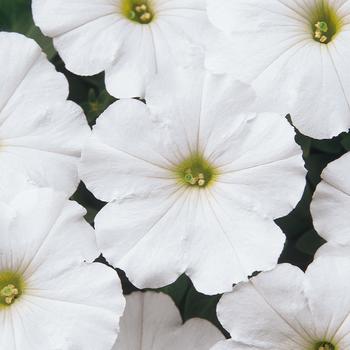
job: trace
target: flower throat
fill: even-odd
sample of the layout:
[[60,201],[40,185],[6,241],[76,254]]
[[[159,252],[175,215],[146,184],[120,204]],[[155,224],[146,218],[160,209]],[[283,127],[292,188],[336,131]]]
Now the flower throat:
[[24,287],[23,279],[16,273],[9,271],[2,271],[0,274],[0,308],[11,306],[21,295]]
[[204,188],[212,184],[215,180],[218,175],[216,169],[199,154],[194,154],[187,158],[174,169],[177,177],[182,184],[192,187]]
[[124,16],[130,20],[136,22],[140,24],[147,24],[151,22],[153,20],[154,16],[153,12],[150,5],[149,6],[149,1],[145,0],[123,0],[121,4],[121,9]]
[[342,21],[339,17],[336,12],[326,1],[321,1],[323,2],[318,2],[314,11],[312,11],[311,18],[311,28],[313,35],[313,39],[323,44],[327,44],[331,42],[341,29],[342,25]]
[[316,344],[314,349],[317,350],[336,350],[336,348],[332,343],[326,342],[321,342]]

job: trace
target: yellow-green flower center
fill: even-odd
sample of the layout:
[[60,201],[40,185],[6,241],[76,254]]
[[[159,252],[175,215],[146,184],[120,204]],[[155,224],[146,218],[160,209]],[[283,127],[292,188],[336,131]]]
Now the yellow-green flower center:
[[342,27],[342,21],[335,10],[328,4],[327,0],[320,0],[316,2],[316,6],[311,15],[311,28],[313,35],[314,40],[319,42],[323,44],[327,44],[331,42],[340,31]]
[[315,345],[314,350],[336,350],[336,348],[332,343],[328,342],[321,341],[323,342],[319,342]]
[[9,271],[2,271],[0,274],[0,308],[7,307],[13,304],[21,295],[23,291],[24,287],[23,280],[19,274]]
[[142,24],[147,24],[151,22],[154,18],[154,14],[150,4],[151,1],[147,0],[122,0],[121,5],[121,10],[123,15],[130,20]]
[[206,187],[213,183],[218,175],[216,168],[207,161],[200,154],[195,154],[186,159],[177,166],[175,167],[174,171],[177,177],[181,183],[191,187],[205,188]]

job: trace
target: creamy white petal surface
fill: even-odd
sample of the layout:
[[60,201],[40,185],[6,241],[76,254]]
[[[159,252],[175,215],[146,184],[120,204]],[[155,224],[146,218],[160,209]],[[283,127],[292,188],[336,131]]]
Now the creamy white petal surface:
[[[119,279],[116,272],[104,265],[92,262],[98,255],[93,229],[82,219],[86,211],[77,204],[66,199],[64,195],[45,189],[22,192],[7,205],[1,204],[0,221],[0,343],[1,349],[17,349],[30,350],[45,349],[49,350],[92,349],[110,350],[117,337],[119,318],[123,311],[125,302],[123,297]],[[16,286],[17,292],[7,297]]]
[[232,339],[218,343],[212,350],[261,350],[265,349],[278,350],[299,350],[313,349],[317,350],[330,349],[345,350],[349,348],[350,342],[350,329],[349,314],[350,310],[349,281],[343,276],[348,276],[350,272],[350,257],[341,257],[322,257],[315,260],[308,268],[305,274],[298,268],[288,264],[279,265],[272,271],[263,273],[247,282],[237,285],[232,292],[223,296],[218,305],[217,312],[220,321],[224,327],[230,334]]
[[[254,103],[254,95],[248,86],[236,81],[230,76],[217,76],[198,71],[187,70],[156,78],[146,91],[147,106],[138,100],[122,100],[111,105],[97,121],[93,133],[84,150],[80,167],[80,175],[87,186],[98,198],[109,202],[95,218],[98,246],[111,264],[124,270],[133,284],[141,288],[155,288],[169,284],[184,272],[190,277],[197,289],[209,295],[232,290],[232,284],[244,280],[254,271],[271,269],[275,266],[286,238],[273,220],[290,212],[298,202],[303,192],[305,172],[300,148],[295,143],[293,129],[282,116],[270,114],[243,113],[244,109],[249,110]],[[193,186],[186,181],[194,170]]]
[[340,158],[328,164],[321,175],[322,181],[318,184],[311,203],[311,212],[314,226],[319,235],[328,241],[340,244],[350,244],[350,231],[349,233],[350,219],[349,213],[350,207],[350,181],[349,177],[350,163],[350,152]]
[[[17,194],[25,191],[37,188],[26,176],[17,172],[11,170],[7,170],[6,173],[0,173],[0,194],[1,202],[7,203],[13,199]],[[9,186],[9,178],[10,180],[11,186]]]
[[[19,34],[1,32],[0,37],[0,78],[1,82],[0,91],[0,159],[1,187],[18,192],[25,181],[41,187],[50,187],[70,195],[74,192],[78,184],[77,163],[79,159],[82,145],[90,131],[83,113],[80,107],[71,101],[66,101],[68,94],[68,84],[63,75],[55,70],[54,66],[49,63],[39,47],[34,41]],[[19,178],[24,178],[21,186]],[[14,182],[13,174],[17,179]]]
[[348,244],[343,245],[331,242],[328,242],[320,247],[315,254],[315,257],[326,256],[338,256],[342,257],[347,256],[350,258],[350,245]]
[[124,314],[120,322],[120,333],[116,343],[112,350],[162,350],[166,349],[171,350],[209,350],[211,346],[224,337],[218,329],[206,320],[195,318],[189,320],[183,324],[180,314],[176,306],[170,297],[162,293],[148,292],[143,293],[139,292],[135,292],[126,297],[126,306]]
[[[209,24],[206,12],[206,0],[142,0],[138,1],[130,0],[34,0],[32,5],[34,18],[36,23],[46,35],[53,37],[55,46],[65,62],[68,69],[77,74],[84,75],[91,75],[106,70],[106,85],[109,92],[118,98],[127,97],[144,96],[145,85],[151,76],[159,72],[166,72],[179,65],[186,65],[191,59],[193,46],[201,45],[205,38],[204,32],[208,30]],[[138,20],[137,4],[143,4],[152,18],[149,23]]]
[[[208,14],[210,19],[221,31],[221,38],[217,37],[208,47],[207,67],[216,72],[231,72],[244,81],[251,82],[260,98],[259,104],[269,110],[273,108],[280,113],[290,113],[296,127],[303,133],[309,136],[320,139],[333,137],[350,128],[350,78],[348,72],[348,63],[350,59],[350,28],[349,24],[350,8],[350,0],[265,0],[262,4],[261,0],[208,0]],[[327,29],[322,40],[316,38],[317,27],[321,22]]]

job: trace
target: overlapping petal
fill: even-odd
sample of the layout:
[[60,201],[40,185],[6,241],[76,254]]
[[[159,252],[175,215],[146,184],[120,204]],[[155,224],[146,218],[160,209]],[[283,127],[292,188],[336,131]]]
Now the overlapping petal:
[[348,229],[350,222],[348,213],[350,206],[350,182],[348,179],[348,170],[350,166],[350,153],[348,153],[337,160],[329,164],[322,173],[322,180],[315,191],[311,205],[311,211],[315,228],[320,235],[325,239],[334,243],[343,244],[350,244],[350,235]]
[[174,350],[178,349],[189,350],[207,350],[220,339],[223,339],[223,334],[207,321],[202,319],[191,319],[183,324],[178,310],[174,303],[169,296],[161,293],[147,292],[143,293],[137,292],[126,297],[127,300],[125,312],[121,320],[121,328],[119,336],[113,350],[161,350],[165,349]]
[[82,145],[90,131],[83,113],[80,107],[72,102],[66,100],[68,93],[68,85],[63,75],[57,72],[48,61],[35,42],[21,35],[12,33],[0,33],[0,44],[2,48],[0,55],[0,77],[3,82],[0,93],[0,170],[4,187],[12,187],[15,191],[12,174],[16,173],[23,177],[23,181],[42,187],[50,187],[70,195],[74,192],[78,184],[77,165]]

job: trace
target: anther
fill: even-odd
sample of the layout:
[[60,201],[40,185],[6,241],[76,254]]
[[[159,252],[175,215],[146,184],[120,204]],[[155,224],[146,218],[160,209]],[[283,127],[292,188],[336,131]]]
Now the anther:
[[205,185],[205,180],[204,179],[200,179],[199,181],[198,179],[198,185],[201,187]]
[[318,350],[333,350],[335,349],[333,345],[329,343],[322,343],[318,348]]
[[7,305],[9,305],[13,303],[14,299],[18,296],[19,292],[17,288],[12,284],[10,284],[1,289],[0,294],[1,297],[4,297],[4,300]]
[[185,174],[184,178],[186,182],[192,185],[197,185],[201,187],[205,185],[206,184],[205,177],[203,173],[199,173],[198,175],[194,176],[193,177],[192,171],[191,169],[187,169],[185,172]]
[[135,9],[135,11],[139,13],[144,11],[142,10],[141,6],[136,6]]
[[140,16],[140,20],[144,22],[146,22],[150,20],[152,16],[151,15],[149,12],[147,12],[145,13]]
[[327,22],[319,21],[315,24],[316,29],[314,33],[314,36],[316,40],[317,38],[319,42],[324,43],[328,40],[328,37],[325,35],[328,31],[329,30]]

